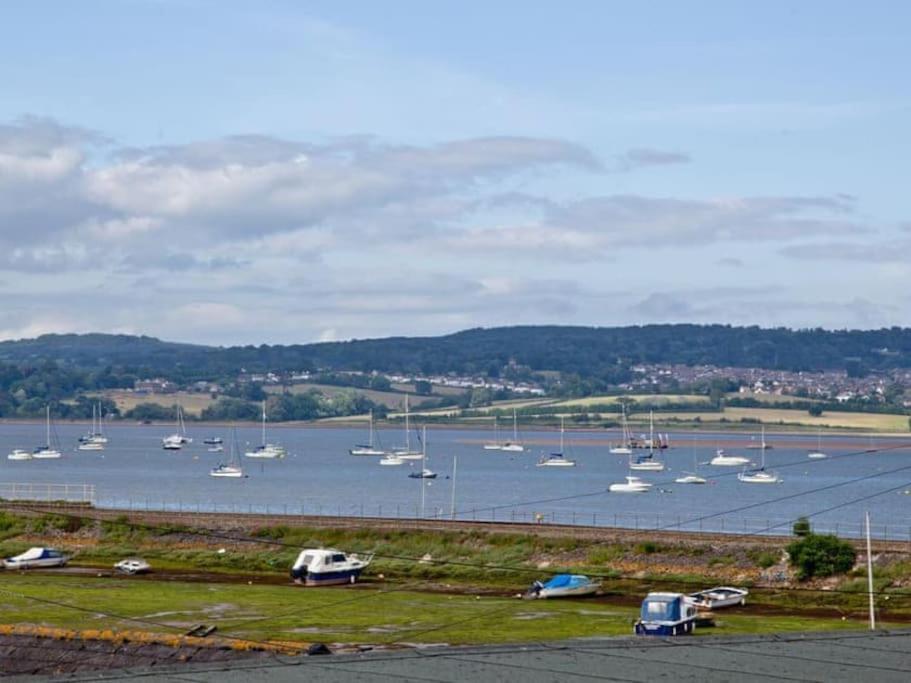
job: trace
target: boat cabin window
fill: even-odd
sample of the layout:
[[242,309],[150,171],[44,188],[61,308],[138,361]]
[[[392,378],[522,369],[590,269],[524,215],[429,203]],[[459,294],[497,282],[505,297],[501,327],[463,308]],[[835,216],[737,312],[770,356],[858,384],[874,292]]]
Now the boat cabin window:
[[331,558],[333,562],[345,562],[346,558],[344,554],[334,554]]
[[314,556],[311,554],[305,554],[303,558],[302,564],[305,565],[312,565],[314,562]]
[[678,617],[678,611],[674,601],[650,600],[642,606],[642,618],[645,620],[676,620]]

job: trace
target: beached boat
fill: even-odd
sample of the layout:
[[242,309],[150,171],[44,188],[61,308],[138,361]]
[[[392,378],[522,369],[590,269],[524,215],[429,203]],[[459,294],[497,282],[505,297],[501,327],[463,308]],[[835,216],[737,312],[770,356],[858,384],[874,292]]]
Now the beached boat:
[[542,599],[566,597],[576,597],[596,594],[600,587],[600,583],[593,581],[588,577],[583,575],[560,574],[555,576],[546,582],[535,581],[523,597],[530,599]]
[[368,444],[359,444],[349,450],[349,454],[356,456],[382,456],[386,454],[385,451],[379,448],[375,444],[375,435],[374,428],[373,411],[369,410],[369,433]]
[[17,570],[37,568],[58,567],[64,566],[70,558],[66,555],[59,551],[51,548],[41,547],[33,547],[21,554],[8,558],[3,561],[3,565],[6,569]]
[[148,562],[141,558],[127,558],[114,564],[114,569],[120,573],[132,575],[151,572],[151,567]]
[[638,477],[634,476],[626,476],[626,483],[614,483],[609,486],[608,491],[618,493],[646,493],[652,488],[652,484],[644,481]]
[[709,461],[709,464],[715,466],[741,466],[750,464],[750,459],[742,456],[732,455],[726,454],[723,449],[718,449],[715,456]]
[[690,594],[687,596],[694,605],[698,608],[712,610],[726,607],[744,605],[749,592],[747,590],[733,587],[721,586]]
[[300,552],[290,571],[291,577],[295,583],[311,586],[355,583],[362,572],[371,562],[372,556],[362,557],[352,554],[347,554],[334,549],[306,549]]
[[695,627],[696,607],[687,597],[679,593],[655,592],[648,594],[641,605],[640,619],[635,624],[634,631],[637,635],[674,636],[692,633]]

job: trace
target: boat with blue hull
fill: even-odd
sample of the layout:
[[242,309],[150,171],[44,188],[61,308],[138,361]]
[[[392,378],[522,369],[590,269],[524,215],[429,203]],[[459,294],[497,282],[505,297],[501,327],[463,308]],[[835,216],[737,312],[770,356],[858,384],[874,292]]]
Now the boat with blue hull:
[[640,635],[663,636],[674,636],[692,633],[695,627],[696,615],[696,606],[685,595],[678,593],[654,592],[648,594],[642,604],[640,618],[635,625],[635,634]]
[[291,569],[291,577],[295,583],[309,586],[347,584],[354,584],[362,572],[370,563],[373,555],[362,558],[356,555],[346,553],[333,549],[305,549],[299,555]]

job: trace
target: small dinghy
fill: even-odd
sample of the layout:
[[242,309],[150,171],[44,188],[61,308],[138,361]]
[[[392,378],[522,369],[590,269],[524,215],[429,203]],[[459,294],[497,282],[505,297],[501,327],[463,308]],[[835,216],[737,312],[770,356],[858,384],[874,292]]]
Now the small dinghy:
[[711,610],[727,607],[744,605],[748,594],[748,590],[733,587],[721,586],[690,594],[687,597],[697,608]]

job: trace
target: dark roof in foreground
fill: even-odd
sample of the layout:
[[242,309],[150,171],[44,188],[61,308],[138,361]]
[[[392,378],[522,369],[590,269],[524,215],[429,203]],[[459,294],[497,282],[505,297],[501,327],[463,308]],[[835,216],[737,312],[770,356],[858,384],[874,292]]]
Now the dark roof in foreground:
[[203,665],[155,670],[104,672],[68,677],[63,680],[216,681],[220,683],[279,683],[308,680],[332,683],[339,681],[499,681],[523,683],[550,681],[739,681],[852,681],[903,682],[911,680],[911,630],[868,632],[840,632],[733,637],[693,636],[663,639],[629,637],[565,641],[557,643],[483,647],[444,647],[413,650],[368,652],[363,654],[302,657]]

